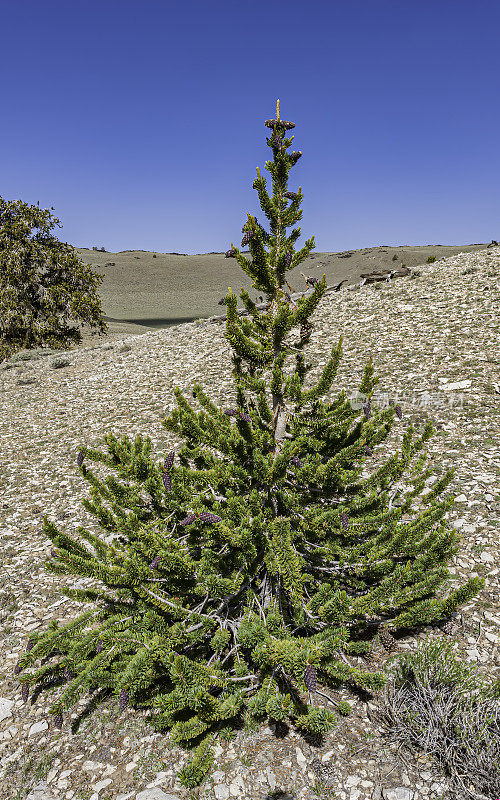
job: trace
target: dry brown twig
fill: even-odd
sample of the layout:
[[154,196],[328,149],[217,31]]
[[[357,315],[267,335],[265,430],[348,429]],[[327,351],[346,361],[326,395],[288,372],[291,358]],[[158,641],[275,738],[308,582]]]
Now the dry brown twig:
[[500,795],[500,706],[498,685],[487,687],[472,667],[456,661],[449,644],[439,640],[415,652],[400,657],[393,679],[387,685],[380,721],[386,725],[391,737],[412,751],[423,751],[432,755],[450,777],[451,800],[489,800]]

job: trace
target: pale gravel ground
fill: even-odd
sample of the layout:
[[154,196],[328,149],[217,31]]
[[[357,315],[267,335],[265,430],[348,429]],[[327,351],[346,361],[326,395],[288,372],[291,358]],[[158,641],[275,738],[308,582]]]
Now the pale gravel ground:
[[[61,731],[47,724],[50,695],[24,705],[13,668],[25,648],[27,631],[46,628],[50,619],[68,620],[85,609],[58,594],[58,587],[85,583],[48,574],[43,566],[52,545],[40,531],[43,513],[69,534],[80,525],[102,535],[99,524],[81,505],[81,497],[91,497],[76,468],[75,457],[80,443],[106,451],[102,436],[110,429],[118,436],[150,435],[157,463],[173,448],[178,452],[182,441],[162,428],[161,421],[176,405],[173,388],[179,386],[188,400],[195,379],[205,386],[218,406],[233,400],[230,348],[223,335],[225,324],[191,324],[123,339],[112,346],[98,346],[22,362],[0,372],[0,475],[3,570],[0,582],[3,669],[0,680],[0,776],[0,796],[9,800],[22,800],[41,777],[48,783],[49,797],[79,800],[131,797],[155,783],[183,800],[191,795],[174,781],[173,774],[189,756],[180,748],[168,748],[168,737],[142,725],[143,714],[129,709],[119,716],[113,699],[73,736],[66,721]],[[457,470],[452,488],[458,498],[450,519],[463,535],[460,550],[450,571],[461,584],[474,573],[487,578],[480,596],[463,610],[463,627],[453,646],[485,674],[499,677],[499,490],[500,486],[499,415],[500,386],[498,320],[500,248],[492,248],[420,266],[421,275],[324,297],[312,319],[315,329],[306,356],[316,365],[307,378],[308,385],[318,376],[334,344],[342,333],[344,356],[330,397],[340,388],[356,391],[370,352],[381,380],[373,403],[399,402],[404,415],[387,447],[397,446],[402,428],[410,419],[419,425],[429,417],[440,426],[426,448],[443,470],[453,464]],[[318,757],[334,771],[337,798],[355,800],[371,798],[375,787],[410,787],[415,799],[441,796],[433,766],[411,760],[405,768],[396,760],[393,745],[382,746],[377,730],[366,717],[367,705],[346,692],[342,697],[354,704],[354,715],[325,738],[322,747],[312,747],[292,731],[278,740],[267,727],[216,750],[218,769],[202,788],[199,798],[264,800],[266,789],[295,790],[295,800],[310,799],[315,778],[313,759]],[[46,775],[35,775],[35,765],[48,757]],[[401,649],[415,649],[416,636],[398,642]],[[364,747],[362,755],[347,755],[341,746]],[[369,730],[375,737],[370,746],[361,737]],[[58,358],[68,361],[68,366],[51,368]],[[439,631],[427,629],[426,636],[443,636]]]

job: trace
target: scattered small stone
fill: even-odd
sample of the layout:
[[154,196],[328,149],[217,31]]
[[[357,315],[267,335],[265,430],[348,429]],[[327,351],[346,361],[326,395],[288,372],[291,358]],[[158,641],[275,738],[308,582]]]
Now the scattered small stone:
[[50,791],[46,783],[43,782],[36,785],[26,797],[25,800],[55,800],[54,795]]
[[14,705],[14,701],[6,698],[0,698],[0,721],[12,716],[12,708]]
[[214,793],[217,800],[228,800],[230,795],[229,788],[223,784],[219,784],[214,787]]
[[44,720],[37,723],[35,723],[29,728],[28,737],[30,737],[35,734],[46,730],[49,728],[48,721]]
[[445,391],[449,391],[453,390],[469,388],[472,382],[471,380],[466,380],[453,383],[447,383],[441,386],[440,388]]
[[405,787],[396,787],[398,788],[384,789],[383,794],[384,800],[413,800],[414,795],[413,791]]

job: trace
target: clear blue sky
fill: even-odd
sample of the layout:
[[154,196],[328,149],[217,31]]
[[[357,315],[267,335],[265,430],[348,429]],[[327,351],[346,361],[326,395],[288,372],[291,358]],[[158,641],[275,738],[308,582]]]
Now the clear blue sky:
[[240,243],[248,211],[270,230],[252,185],[259,167],[272,195],[272,181],[264,162],[272,158],[263,121],[274,117],[279,97],[281,118],[295,122],[293,149],[304,153],[290,174],[289,189],[304,192],[299,247],[314,234],[317,251],[332,252],[380,245],[469,244],[500,240],[499,142],[500,138],[500,0],[84,0],[0,0],[0,57],[2,76],[0,112],[0,196],[50,208],[63,225],[52,233],[77,247],[103,246],[109,251],[140,249],[193,254],[225,250]]

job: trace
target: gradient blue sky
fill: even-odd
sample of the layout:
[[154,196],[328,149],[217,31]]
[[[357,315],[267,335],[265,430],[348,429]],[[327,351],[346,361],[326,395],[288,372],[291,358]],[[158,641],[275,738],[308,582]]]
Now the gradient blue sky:
[[304,192],[299,247],[314,234],[316,251],[332,252],[381,245],[470,244],[500,240],[499,166],[500,96],[500,1],[491,0],[141,0],[0,0],[0,60],[3,78],[0,111],[0,196],[53,209],[63,226],[52,233],[77,247],[103,246],[109,251],[140,249],[192,254],[223,251],[240,242],[248,211],[270,230],[253,185],[258,165],[272,195],[272,181],[264,162],[272,158],[263,121],[274,117],[279,97],[281,118],[295,122],[293,149],[304,153],[290,174],[289,189]]

